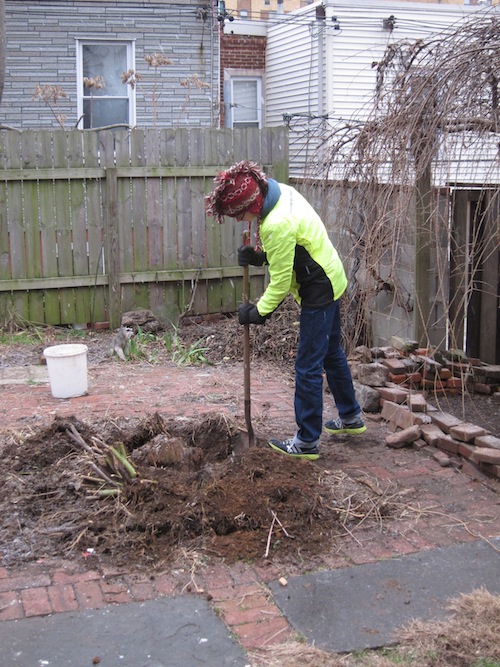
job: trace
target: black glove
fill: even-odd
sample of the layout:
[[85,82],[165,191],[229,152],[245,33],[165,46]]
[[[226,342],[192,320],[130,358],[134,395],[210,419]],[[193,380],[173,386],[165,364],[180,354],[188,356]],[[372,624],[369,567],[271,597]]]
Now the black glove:
[[238,316],[240,325],[253,324],[265,324],[266,320],[266,317],[261,316],[256,306],[256,305],[250,303],[246,304],[241,304],[238,309]]
[[250,265],[257,266],[263,266],[264,263],[266,263],[266,253],[262,251],[258,251],[252,246],[247,245],[243,245],[238,248],[238,262],[239,266],[246,266]]

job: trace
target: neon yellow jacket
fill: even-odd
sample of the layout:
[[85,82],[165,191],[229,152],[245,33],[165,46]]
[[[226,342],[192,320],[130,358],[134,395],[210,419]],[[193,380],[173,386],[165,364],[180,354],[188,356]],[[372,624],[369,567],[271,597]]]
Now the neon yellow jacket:
[[347,280],[343,265],[338,253],[330,240],[326,229],[320,217],[303,196],[291,186],[279,183],[280,196],[277,202],[260,223],[260,239],[267,258],[270,281],[256,307],[262,316],[272,313],[281,303],[290,292],[302,307],[323,308],[341,297],[347,287]]

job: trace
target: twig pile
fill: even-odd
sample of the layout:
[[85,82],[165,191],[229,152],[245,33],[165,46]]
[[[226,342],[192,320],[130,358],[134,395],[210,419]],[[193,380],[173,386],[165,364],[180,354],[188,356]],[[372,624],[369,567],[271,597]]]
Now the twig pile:
[[92,498],[101,497],[116,496],[123,492],[137,477],[137,473],[134,467],[127,458],[127,453],[122,442],[114,446],[109,445],[96,436],[92,436],[90,445],[86,442],[73,424],[69,424],[65,434],[88,456],[87,464],[96,475],[83,475],[83,479],[92,487],[87,494]]
[[[272,316],[267,320],[265,325],[251,327],[250,336],[252,360],[262,360],[289,365],[293,364],[298,343],[299,335],[299,323],[300,309],[292,297],[288,296]],[[186,345],[202,339],[206,358],[213,363],[223,360],[242,360],[243,347],[242,343],[243,329],[238,323],[236,318],[231,317],[225,320],[218,321],[215,326],[208,324],[183,326],[179,331],[179,336]]]

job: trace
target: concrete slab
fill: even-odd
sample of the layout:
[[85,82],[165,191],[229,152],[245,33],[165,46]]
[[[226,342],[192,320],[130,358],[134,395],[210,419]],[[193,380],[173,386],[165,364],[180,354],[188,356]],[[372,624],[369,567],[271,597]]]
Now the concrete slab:
[[336,652],[348,652],[390,645],[395,642],[394,631],[413,619],[429,620],[446,617],[445,604],[455,596],[483,587],[493,594],[500,594],[500,538],[495,538],[490,546],[485,540],[428,551],[380,562],[331,571],[327,571],[291,578],[285,588],[275,581],[270,584],[275,601],[292,626],[306,638],[309,643],[325,650]]
[[9,367],[4,367],[0,368],[0,385],[24,384],[28,383],[39,384],[44,384],[49,383],[48,371],[46,366],[42,365],[27,365],[29,366]]
[[243,667],[249,663],[238,644],[233,641],[227,628],[202,597],[181,596],[145,602],[110,606],[106,608],[5,622],[0,624],[0,665],[13,667],[91,667],[94,663],[104,667]]

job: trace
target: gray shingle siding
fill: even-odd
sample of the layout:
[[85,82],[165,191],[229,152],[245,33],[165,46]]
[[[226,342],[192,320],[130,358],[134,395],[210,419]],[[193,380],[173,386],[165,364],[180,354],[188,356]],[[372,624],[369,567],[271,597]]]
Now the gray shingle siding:
[[[151,94],[154,72],[143,59],[145,55],[161,52],[173,61],[172,65],[159,68],[158,75],[161,91],[157,111],[157,126],[186,125],[205,126],[218,125],[219,73],[219,27],[208,11],[206,21],[199,17],[198,11],[207,6],[204,2],[143,2],[82,0],[78,2],[49,2],[6,0],[6,19],[7,41],[5,86],[0,111],[0,123],[21,129],[58,126],[53,115],[42,101],[33,99],[36,86],[59,85],[69,97],[59,99],[58,113],[66,115],[66,127],[73,127],[77,121],[77,39],[117,39],[135,42],[135,69],[145,77],[136,93],[136,125],[141,127],[153,125],[153,110],[151,101],[145,98],[144,90]],[[196,74],[210,87],[201,89],[182,87],[181,81]]]

